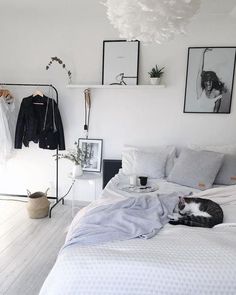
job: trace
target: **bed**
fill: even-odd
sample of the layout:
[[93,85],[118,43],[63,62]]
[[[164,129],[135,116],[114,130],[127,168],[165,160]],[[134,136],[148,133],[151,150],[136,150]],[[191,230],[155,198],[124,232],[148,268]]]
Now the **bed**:
[[[151,179],[151,185],[158,187],[158,194],[168,194],[173,192],[180,192],[186,194],[193,193],[217,201],[221,206],[224,212],[224,223],[218,225],[211,229],[203,228],[196,228],[179,225],[175,226],[167,224],[152,239],[132,239],[85,246],[73,244],[62,249],[54,266],[41,289],[40,295],[65,295],[69,294],[90,295],[150,295],[193,294],[236,295],[236,185],[226,186],[215,186],[211,189],[203,191],[174,183],[169,182],[165,179]],[[107,160],[104,164],[104,189],[100,198],[79,212],[73,221],[69,231],[73,231],[73,226],[89,211],[100,206],[107,205],[131,196],[140,195],[136,192],[128,192],[121,189],[120,184],[125,186],[129,180],[119,169],[121,165],[120,161]],[[147,193],[153,196],[157,191]]]

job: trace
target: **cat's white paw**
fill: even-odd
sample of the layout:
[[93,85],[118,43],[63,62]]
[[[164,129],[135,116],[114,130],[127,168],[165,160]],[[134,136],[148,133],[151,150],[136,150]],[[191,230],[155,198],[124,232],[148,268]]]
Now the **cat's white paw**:
[[169,213],[168,218],[169,218],[174,221],[177,221],[179,218],[179,214],[177,213],[172,214],[170,215]]

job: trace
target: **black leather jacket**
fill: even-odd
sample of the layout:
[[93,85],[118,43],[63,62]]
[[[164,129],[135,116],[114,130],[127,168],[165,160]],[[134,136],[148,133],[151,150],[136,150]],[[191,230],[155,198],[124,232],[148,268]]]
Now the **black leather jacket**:
[[61,118],[57,104],[54,100],[45,96],[44,97],[38,96],[30,96],[23,99],[21,105],[17,121],[15,137],[15,149],[22,149],[22,143],[27,147],[29,146],[29,142],[32,141],[39,144],[40,148],[53,150],[58,148],[61,150],[65,150],[64,132],[62,123]]

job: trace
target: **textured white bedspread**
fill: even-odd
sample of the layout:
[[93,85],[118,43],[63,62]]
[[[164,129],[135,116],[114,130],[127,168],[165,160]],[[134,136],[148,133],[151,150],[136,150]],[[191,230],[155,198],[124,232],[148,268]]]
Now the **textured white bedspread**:
[[[40,295],[65,295],[69,294],[88,295],[169,295],[173,294],[190,295],[209,294],[213,295],[236,294],[236,185],[230,188],[222,189],[215,189],[198,193],[203,197],[207,196],[221,204],[226,215],[226,222],[211,229],[167,225],[153,238],[149,240],[132,239],[128,241],[109,243],[98,246],[84,246],[72,245],[64,249],[59,256],[41,291]],[[116,189],[117,177],[108,186],[101,199],[79,213],[78,218],[83,215],[85,211],[95,207],[100,203],[107,203],[112,202],[109,197],[112,191],[115,201],[124,197]],[[193,191],[188,188],[166,183],[162,180],[159,188],[168,187],[166,193],[171,186],[178,191],[186,192]]]

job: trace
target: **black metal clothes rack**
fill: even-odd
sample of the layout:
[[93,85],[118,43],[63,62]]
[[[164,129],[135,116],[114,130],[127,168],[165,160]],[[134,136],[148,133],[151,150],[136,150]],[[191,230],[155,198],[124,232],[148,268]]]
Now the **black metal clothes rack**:
[[[62,204],[64,204],[64,196],[61,198],[59,198],[58,188],[59,184],[59,176],[58,157],[58,147],[56,150],[56,196],[54,197],[47,197],[50,199],[54,199],[55,201],[55,202],[49,211],[49,218],[51,218],[51,214],[52,210],[58,203],[62,201]],[[56,95],[56,102],[58,106],[58,92],[56,88],[56,87],[51,84],[43,84],[25,83],[0,83],[0,86],[11,86],[30,87],[50,87],[55,91]],[[0,193],[0,196],[11,197],[20,197],[25,198],[29,197],[27,195],[23,195],[11,194]]]

